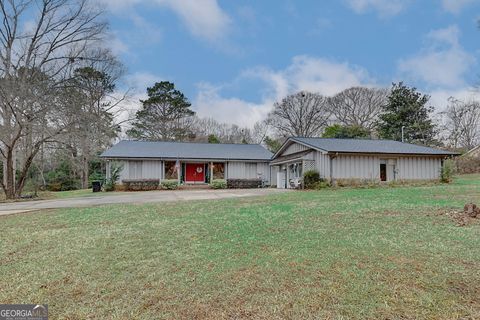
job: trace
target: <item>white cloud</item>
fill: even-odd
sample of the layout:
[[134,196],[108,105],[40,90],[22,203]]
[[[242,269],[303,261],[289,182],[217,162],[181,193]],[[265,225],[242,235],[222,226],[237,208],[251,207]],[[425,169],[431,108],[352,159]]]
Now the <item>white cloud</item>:
[[223,11],[216,0],[127,0],[102,0],[109,10],[118,14],[128,11],[130,15],[132,8],[138,5],[156,5],[168,8],[176,14],[189,31],[194,36],[211,41],[215,41],[223,39],[229,31],[231,20],[227,13]]
[[200,117],[213,117],[218,120],[237,124],[243,126],[253,126],[255,122],[264,119],[272,107],[274,102],[279,100],[288,94],[303,90],[318,92],[325,95],[332,95],[351,86],[370,85],[374,83],[365,70],[359,67],[353,66],[345,62],[338,62],[327,59],[308,56],[296,56],[287,68],[280,70],[274,70],[264,67],[258,67],[246,70],[240,74],[238,81],[250,81],[254,79],[263,81],[265,85],[261,102],[246,101],[238,98],[221,96],[222,87],[204,83],[200,84],[198,94],[194,101],[193,105]]
[[442,5],[444,10],[449,12],[453,14],[459,14],[463,9],[469,5],[480,1],[476,0],[442,0]]
[[417,54],[409,58],[405,59],[399,61],[398,66],[400,73],[411,80],[423,81],[427,86],[432,87],[438,86],[442,87],[453,88],[465,86],[465,81],[464,76],[476,62],[475,58],[470,54],[460,45],[459,40],[460,31],[458,27],[454,25],[447,28],[432,31],[426,36],[427,43],[425,47]]
[[396,15],[403,11],[406,6],[411,0],[345,0],[348,6],[352,9],[357,13],[362,14],[372,10],[377,12],[379,16],[383,17],[387,17]]

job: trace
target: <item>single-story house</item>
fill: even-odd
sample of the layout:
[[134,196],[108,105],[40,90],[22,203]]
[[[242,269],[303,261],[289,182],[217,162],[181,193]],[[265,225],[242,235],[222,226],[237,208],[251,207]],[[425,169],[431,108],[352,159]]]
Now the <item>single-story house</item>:
[[282,188],[290,188],[300,179],[307,170],[315,170],[319,172],[321,177],[332,182],[340,180],[385,181],[404,180],[434,180],[439,178],[444,159],[458,154],[452,152],[411,144],[388,140],[337,139],[319,138],[305,138],[293,137],[288,139],[274,155],[270,163],[277,175],[277,187]]
[[165,180],[178,179],[180,183],[191,184],[200,184],[207,183],[214,179],[262,179],[266,185],[271,183],[271,168],[269,164],[272,153],[259,144],[220,144],[173,142],[122,141],[121,141],[103,153],[100,157],[107,161],[106,169],[108,179],[112,162],[118,162],[122,168],[119,181],[134,179],[152,179]]

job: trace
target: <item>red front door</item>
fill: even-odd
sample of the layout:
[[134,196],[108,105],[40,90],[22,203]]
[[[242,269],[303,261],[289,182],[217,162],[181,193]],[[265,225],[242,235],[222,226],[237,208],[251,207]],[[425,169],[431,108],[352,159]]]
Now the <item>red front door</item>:
[[186,182],[188,183],[193,182],[205,182],[205,179],[204,164],[200,164],[188,163],[186,164],[185,181]]

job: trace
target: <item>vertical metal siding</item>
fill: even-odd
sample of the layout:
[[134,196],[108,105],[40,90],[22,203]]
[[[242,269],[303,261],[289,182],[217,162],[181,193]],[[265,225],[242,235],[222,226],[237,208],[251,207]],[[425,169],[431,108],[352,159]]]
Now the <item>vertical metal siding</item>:
[[161,179],[162,173],[162,161],[158,160],[145,160],[144,162],[143,160],[142,174],[142,178],[147,179]]
[[270,168],[268,162],[249,162],[231,161],[227,163],[227,178],[247,179],[251,179],[258,178],[259,174],[262,174],[262,176],[265,180],[270,181]]
[[287,147],[282,153],[281,155],[287,155],[304,151],[311,149],[303,145],[297,143],[293,143]]
[[439,179],[440,175],[441,165],[441,158],[425,157],[399,157],[397,162],[398,168],[398,178],[402,180],[430,180]]

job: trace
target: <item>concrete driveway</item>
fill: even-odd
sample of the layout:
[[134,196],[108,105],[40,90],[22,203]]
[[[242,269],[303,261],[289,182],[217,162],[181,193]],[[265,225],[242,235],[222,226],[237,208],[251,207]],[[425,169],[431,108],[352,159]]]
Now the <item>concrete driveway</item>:
[[134,192],[126,192],[110,194],[106,194],[102,193],[97,196],[82,197],[53,200],[44,200],[17,202],[0,204],[0,216],[3,215],[47,209],[67,208],[88,207],[109,204],[135,204],[174,201],[205,200],[257,196],[287,192],[285,189],[273,189],[242,189],[220,190],[186,190],[164,191]]

